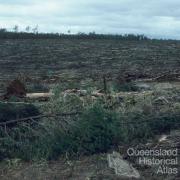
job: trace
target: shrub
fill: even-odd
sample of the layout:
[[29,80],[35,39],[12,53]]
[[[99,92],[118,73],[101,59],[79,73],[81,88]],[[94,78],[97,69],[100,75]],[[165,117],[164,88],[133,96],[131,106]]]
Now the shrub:
[[10,120],[12,120],[26,117],[35,116],[39,114],[39,111],[34,105],[30,104],[8,104],[0,103],[0,122],[4,122]]
[[88,154],[102,152],[106,152],[111,146],[116,144],[119,136],[118,117],[115,112],[109,112],[106,110],[102,108],[102,106],[95,104],[93,107],[88,109],[82,116],[78,122],[77,127],[78,128],[74,131],[73,136],[75,143],[79,146],[77,147],[79,152]]
[[113,85],[113,89],[118,92],[121,91],[126,92],[137,91],[141,90],[136,86],[137,85],[133,82],[117,83],[117,82]]
[[[7,157],[10,158],[18,158],[26,160],[41,159],[52,159],[56,158],[60,155],[67,153],[71,155],[76,154],[90,154],[108,151],[111,147],[114,147],[120,144],[125,144],[134,142],[147,141],[148,138],[152,138],[154,135],[166,132],[180,127],[179,121],[180,117],[179,104],[177,103],[173,106],[166,109],[164,107],[157,108],[152,105],[153,97],[130,97],[116,109],[110,109],[107,101],[102,101],[98,100],[94,103],[89,103],[89,100],[83,105],[78,96],[67,96],[65,99],[61,96],[51,99],[46,108],[46,112],[58,113],[71,111],[75,112],[79,110],[83,112],[81,115],[61,117],[44,118],[38,121],[37,125],[33,126],[28,126],[28,123],[22,123],[9,129],[5,132],[0,130],[0,157],[3,158]],[[18,112],[22,115],[17,109],[13,115],[6,113],[11,118],[17,117],[16,113]],[[1,112],[5,113],[3,106],[0,106]],[[25,111],[23,117],[31,115]],[[10,105],[12,111],[12,113],[14,109]],[[22,108],[18,107],[22,113]],[[9,106],[6,106],[7,110]]]
[[[31,139],[34,137],[33,134],[30,134],[30,129],[35,128],[35,124],[30,122],[26,128],[27,123],[26,125],[25,121],[21,127],[18,123],[9,124],[6,126],[1,126],[0,129],[0,138],[1,136],[0,143],[0,158],[11,157],[15,156],[16,158],[15,153],[16,155],[18,151],[22,153],[21,148],[21,145],[25,145],[25,142],[29,140],[25,138],[28,136],[28,137],[32,136],[28,139]],[[39,110],[34,106],[30,104],[26,105],[24,104],[18,105],[12,104],[8,104],[0,103],[0,122],[8,122],[6,121],[22,118],[39,115]],[[22,158],[23,154],[20,155]]]

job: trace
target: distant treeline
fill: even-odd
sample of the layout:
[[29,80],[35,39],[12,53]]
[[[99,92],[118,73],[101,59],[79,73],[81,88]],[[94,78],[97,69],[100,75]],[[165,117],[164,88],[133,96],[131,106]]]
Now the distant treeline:
[[126,40],[139,40],[137,41],[144,40],[148,40],[149,38],[144,35],[139,35],[129,34],[121,35],[103,34],[97,34],[94,32],[86,34],[86,33],[71,34],[55,33],[41,33],[35,32],[37,33],[29,32],[14,32],[8,31],[5,29],[0,29],[0,39],[109,39]]

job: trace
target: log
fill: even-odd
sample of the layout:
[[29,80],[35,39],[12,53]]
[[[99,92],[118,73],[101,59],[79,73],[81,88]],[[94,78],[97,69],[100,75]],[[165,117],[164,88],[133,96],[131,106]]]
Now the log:
[[54,95],[55,94],[50,92],[48,93],[27,93],[25,98],[32,99],[48,100],[48,99]]
[[[98,91],[94,91],[90,96],[93,98],[106,97],[119,98],[121,97],[122,98],[129,96],[135,96],[148,95],[152,95],[153,93],[153,91],[136,92],[121,92],[113,94],[109,94],[101,93]],[[43,101],[48,101],[53,95],[54,97],[54,93],[50,92],[46,93],[27,93],[25,97],[27,99]],[[82,97],[87,95],[87,91],[85,90],[78,90],[74,91],[74,89],[72,90],[67,90],[61,94],[64,95],[70,95],[75,94],[81,97],[82,95]]]

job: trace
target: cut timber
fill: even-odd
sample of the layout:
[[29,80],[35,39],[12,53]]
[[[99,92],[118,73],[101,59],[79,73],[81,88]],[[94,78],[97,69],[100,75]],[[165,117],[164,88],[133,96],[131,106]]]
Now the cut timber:
[[86,96],[88,94],[87,91],[87,90],[71,89],[68,89],[66,90],[62,93],[67,94],[76,94],[80,96]]
[[48,99],[54,95],[54,94],[50,92],[51,93],[28,93],[26,94],[26,98],[32,99],[43,100],[43,101],[50,100]]
[[103,97],[107,96],[114,97],[122,97],[135,96],[139,96],[144,95],[144,96],[148,95],[152,95],[153,93],[153,91],[145,91],[141,92],[121,92],[113,94],[109,94],[107,95],[103,93],[94,92],[90,95],[96,97]]
[[[122,98],[133,95],[134,96],[148,95],[152,95],[153,93],[153,91],[145,91],[140,93],[138,92],[122,92],[111,95],[111,94],[100,93],[97,91],[98,92],[93,92],[91,95],[91,97],[97,97],[95,98],[102,97],[113,97],[115,98],[122,97]],[[54,93],[50,92],[48,93],[28,93],[26,94],[26,98],[31,99],[35,99],[45,101],[50,100],[48,99],[54,95]],[[62,93],[65,97],[65,95],[70,95],[75,94],[79,96],[86,96],[85,90],[76,90],[76,92],[69,90]]]

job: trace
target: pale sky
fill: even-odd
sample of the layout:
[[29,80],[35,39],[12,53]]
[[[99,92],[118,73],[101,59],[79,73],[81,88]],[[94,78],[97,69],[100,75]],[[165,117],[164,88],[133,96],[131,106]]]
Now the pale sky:
[[157,38],[163,38],[180,39],[180,0],[0,0],[0,27],[4,27],[10,29],[16,25],[20,26],[20,30],[24,30],[26,26],[35,27],[37,24],[39,28],[39,32],[51,32],[66,33],[69,29],[73,33],[81,32],[85,32],[85,33],[94,31],[97,33],[104,33],[123,34],[127,33],[140,34],[144,34],[150,37]]

